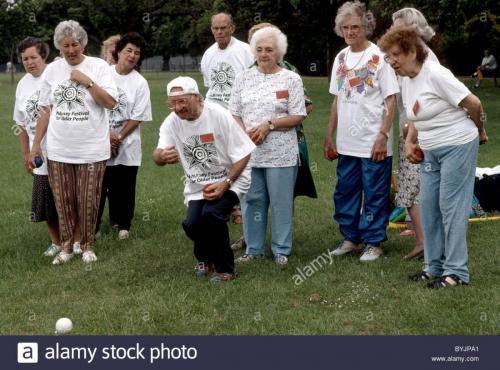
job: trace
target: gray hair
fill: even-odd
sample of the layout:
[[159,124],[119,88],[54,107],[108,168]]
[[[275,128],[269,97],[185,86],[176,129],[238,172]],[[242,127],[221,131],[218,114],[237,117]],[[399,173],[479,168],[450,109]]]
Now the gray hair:
[[56,49],[60,51],[61,43],[65,37],[71,37],[78,41],[83,48],[87,45],[88,39],[87,33],[80,25],[77,21],[71,20],[67,20],[59,23],[55,29],[54,34],[54,44]]
[[211,20],[211,24],[212,24],[215,17],[220,16],[226,16],[229,20],[230,25],[235,25],[233,19],[232,15],[228,13],[225,12],[222,12],[212,15]]
[[350,16],[356,16],[360,17],[362,21],[362,25],[364,28],[366,36],[368,37],[372,35],[376,25],[376,21],[374,16],[372,12],[366,10],[366,5],[357,0],[355,1],[350,1],[346,2],[338,9],[337,14],[335,20],[335,32],[338,36],[343,37],[342,27],[345,19]]
[[287,51],[287,36],[276,27],[272,26],[273,27],[266,27],[262,28],[254,33],[250,41],[250,47],[252,52],[256,57],[257,51],[257,44],[266,39],[270,39],[274,42],[278,56],[278,60],[276,62],[282,60]]
[[422,13],[418,10],[414,8],[406,7],[408,8],[403,8],[393,13],[392,18],[393,22],[398,19],[402,22],[404,26],[414,26],[418,35],[427,42],[431,40],[435,33],[433,29],[428,23],[426,19]]

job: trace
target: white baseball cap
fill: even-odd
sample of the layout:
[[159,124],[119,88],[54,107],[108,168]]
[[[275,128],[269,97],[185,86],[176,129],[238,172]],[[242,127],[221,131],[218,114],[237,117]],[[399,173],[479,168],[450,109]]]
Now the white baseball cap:
[[[177,96],[189,94],[199,94],[198,86],[196,82],[193,78],[185,76],[179,76],[168,83],[166,91],[168,96]],[[174,88],[180,88],[183,90],[178,91],[170,92]]]

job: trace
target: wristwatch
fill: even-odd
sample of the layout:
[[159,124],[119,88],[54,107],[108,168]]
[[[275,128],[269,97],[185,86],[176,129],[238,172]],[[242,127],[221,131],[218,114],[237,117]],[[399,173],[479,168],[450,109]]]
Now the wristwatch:
[[268,120],[269,127],[270,131],[273,131],[275,128],[275,126],[271,120]]
[[225,181],[229,186],[230,187],[233,183],[233,182],[229,177],[225,179]]
[[88,89],[92,88],[94,85],[94,83],[91,79],[90,83],[85,87]]
[[387,139],[389,139],[389,133],[385,132],[381,130],[380,133],[384,135],[386,138]]

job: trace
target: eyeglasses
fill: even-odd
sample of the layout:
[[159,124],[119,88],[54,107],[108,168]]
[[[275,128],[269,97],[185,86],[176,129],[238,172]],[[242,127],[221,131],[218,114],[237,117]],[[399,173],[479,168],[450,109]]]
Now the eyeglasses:
[[350,31],[355,32],[359,32],[361,29],[361,25],[352,25],[350,26],[346,25],[341,27],[343,32],[348,32]]
[[182,107],[187,105],[189,101],[189,98],[180,98],[182,99],[170,100],[168,102],[168,106],[170,110],[175,110],[178,104],[179,105]]
[[384,57],[384,61],[389,64],[390,64],[394,62],[398,61],[400,54],[399,52],[398,54],[397,54],[390,56],[389,54],[385,54]]

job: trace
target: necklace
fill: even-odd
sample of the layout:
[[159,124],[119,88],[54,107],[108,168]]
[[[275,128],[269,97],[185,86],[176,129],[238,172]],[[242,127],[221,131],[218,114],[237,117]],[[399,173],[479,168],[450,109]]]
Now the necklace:
[[349,53],[351,48],[348,49],[346,54],[345,59],[344,66],[345,64],[345,70],[348,71],[355,69],[359,64],[362,61],[367,49],[369,48],[369,46],[364,49],[362,54],[354,66],[350,68],[347,65],[347,61]]

